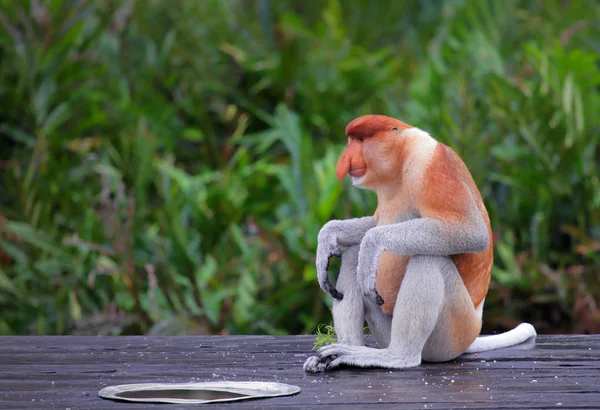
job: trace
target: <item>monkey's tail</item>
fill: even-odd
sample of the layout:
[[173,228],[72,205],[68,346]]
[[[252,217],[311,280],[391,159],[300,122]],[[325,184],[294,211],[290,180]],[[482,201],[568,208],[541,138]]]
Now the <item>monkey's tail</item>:
[[524,342],[528,339],[537,335],[536,331],[532,325],[528,323],[523,323],[511,330],[497,335],[483,336],[478,336],[465,352],[466,353],[478,353],[516,345]]

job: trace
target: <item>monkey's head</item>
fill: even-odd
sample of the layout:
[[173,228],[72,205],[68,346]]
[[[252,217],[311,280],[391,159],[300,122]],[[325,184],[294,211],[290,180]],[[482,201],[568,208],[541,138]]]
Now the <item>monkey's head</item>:
[[401,158],[404,157],[407,149],[407,143],[402,135],[402,131],[413,127],[396,119],[381,115],[367,115],[356,118],[346,126],[346,135],[348,139],[348,146],[341,156],[336,167],[336,176],[341,181],[348,173],[352,178],[353,185],[362,188],[374,190],[383,183],[387,183],[396,176],[400,177],[401,171],[395,172],[394,168],[402,163]]

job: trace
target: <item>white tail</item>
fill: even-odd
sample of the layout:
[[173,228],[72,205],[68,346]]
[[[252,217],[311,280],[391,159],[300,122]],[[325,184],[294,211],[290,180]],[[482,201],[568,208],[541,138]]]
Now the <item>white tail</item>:
[[522,343],[528,339],[537,335],[536,331],[532,325],[528,323],[523,323],[511,330],[497,335],[483,336],[478,337],[464,353],[477,353],[516,345]]

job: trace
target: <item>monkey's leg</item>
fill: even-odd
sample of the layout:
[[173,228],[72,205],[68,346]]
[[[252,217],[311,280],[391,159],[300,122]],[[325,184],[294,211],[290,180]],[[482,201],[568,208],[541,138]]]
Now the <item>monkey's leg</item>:
[[383,348],[388,347],[391,338],[392,316],[383,312],[381,306],[377,305],[367,298],[363,297],[365,312],[365,316],[370,332],[374,337],[379,348]]
[[[334,299],[332,311],[334,326],[336,332],[337,338],[340,343],[357,346],[364,346],[364,332],[363,332],[365,317],[363,296],[358,287],[356,268],[358,261],[359,244],[346,248],[342,256],[341,267],[336,286],[344,295],[341,300]],[[304,370],[313,372],[318,371],[324,365],[314,356],[308,358],[304,365]]]
[[441,362],[454,359],[465,351],[477,337],[480,332],[482,323],[481,312],[476,310],[469,294],[460,275],[451,259],[447,259],[442,270],[444,274],[444,290],[447,302],[443,304],[438,320],[434,329],[423,349],[422,358],[427,361],[434,362]]
[[[318,359],[325,369],[332,369],[342,365],[365,367],[406,368],[419,365],[424,354],[431,360],[449,360],[461,354],[461,350],[455,347],[454,337],[462,335],[465,328],[463,321],[468,323],[471,319],[471,313],[476,317],[474,308],[463,301],[469,296],[462,282],[454,264],[448,257],[414,256],[408,264],[396,304],[392,321],[391,338],[389,346],[384,349],[376,349],[360,346],[331,345],[320,349]],[[441,347],[441,353],[434,350]],[[458,317],[451,317],[454,313]],[[470,342],[464,345],[465,349]]]
[[341,267],[336,286],[344,295],[343,299],[333,301],[332,316],[337,337],[340,343],[357,346],[363,346],[365,336],[363,331],[364,327],[365,319],[363,296],[358,287],[357,274],[356,267],[358,262],[359,244],[346,248],[342,256]]

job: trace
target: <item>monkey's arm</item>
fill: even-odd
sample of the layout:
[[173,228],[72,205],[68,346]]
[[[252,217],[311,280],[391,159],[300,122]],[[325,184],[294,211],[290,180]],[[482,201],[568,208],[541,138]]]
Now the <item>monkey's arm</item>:
[[359,244],[367,232],[377,225],[377,219],[373,216],[366,217],[344,220],[332,220],[326,223],[321,229],[318,235],[318,241],[316,258],[317,276],[320,287],[327,293],[339,301],[343,298],[343,294],[335,289],[329,280],[327,271],[330,257],[340,255],[339,246],[344,247]]
[[365,295],[373,301],[381,305],[383,301],[376,291],[375,286],[379,257],[383,251],[387,251],[407,255],[447,256],[464,253],[475,253],[483,251],[489,246],[490,237],[485,223],[480,215],[471,215],[469,219],[458,222],[445,221],[441,219],[426,217],[395,224],[379,226],[368,231],[362,240],[359,253],[357,271],[359,275],[359,282]]

